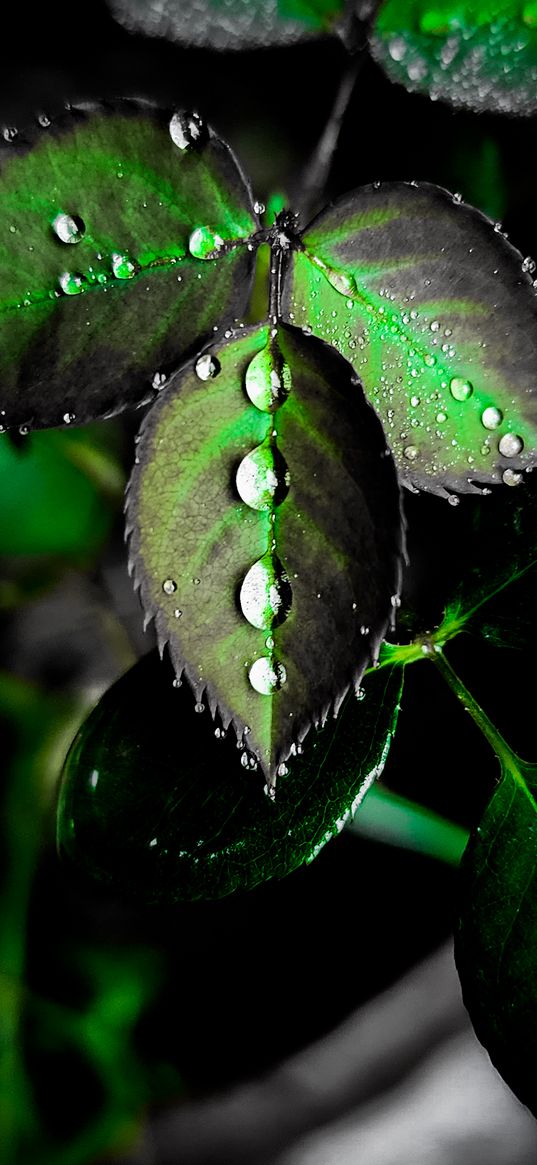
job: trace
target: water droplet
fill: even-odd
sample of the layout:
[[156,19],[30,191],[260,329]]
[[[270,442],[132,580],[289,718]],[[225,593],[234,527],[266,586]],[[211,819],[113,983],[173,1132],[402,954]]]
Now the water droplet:
[[182,686],[182,682],[180,678],[176,677],[172,682],[172,686],[177,689],[181,687]]
[[288,767],[285,763],[281,763],[277,769],[277,777],[285,777],[289,771]]
[[443,411],[439,411],[436,415],[436,419],[438,423],[442,424],[443,423],[447,420],[447,414]]
[[416,407],[419,406],[420,402],[420,398],[417,396],[412,396],[410,399],[410,403],[412,407]]
[[457,495],[453,494],[450,494],[447,499],[449,504],[452,506],[458,506],[460,503],[460,499]]
[[277,349],[269,344],[253,357],[246,370],[245,383],[246,393],[253,404],[260,410],[264,412],[272,413],[283,404],[288,395],[291,388],[291,375],[289,367],[283,360]]
[[196,362],[195,369],[196,374],[200,380],[205,381],[216,377],[220,371],[220,363],[212,354],[206,353],[199,357]]
[[45,113],[39,114],[37,119],[39,125],[43,128],[48,128],[51,124],[51,120],[49,116]]
[[156,372],[153,377],[152,382],[152,387],[157,391],[161,391],[165,384],[167,379],[165,374],[160,372]]
[[255,690],[261,694],[270,695],[275,691],[279,690],[286,681],[287,675],[286,670],[283,664],[265,657],[260,657],[253,664],[249,672],[249,679],[252,686]]
[[523,260],[522,267],[522,271],[525,273],[532,274],[535,272],[537,265],[534,259],[528,256]]
[[72,412],[66,412],[63,416],[63,420],[66,425],[72,424],[76,418],[76,414]]
[[199,714],[203,713],[205,709],[205,705],[201,702],[197,702],[194,709],[197,714]]
[[435,320],[431,322],[430,326],[430,330],[434,332],[438,331],[440,326],[439,321]]
[[199,577],[194,577],[192,580],[193,585],[195,586],[199,586],[201,581]]
[[292,592],[288,576],[276,555],[268,552],[249,569],[242,584],[240,592],[240,603],[243,614],[252,625],[263,630],[269,630],[283,622],[288,616],[292,602]]
[[265,641],[265,645],[268,650],[272,650],[274,648],[275,644],[274,638],[272,636],[268,636]]
[[190,253],[194,258],[205,260],[213,258],[216,252],[224,246],[224,240],[220,234],[212,229],[208,226],[200,226],[191,233],[188,243]]
[[64,272],[59,278],[59,283],[62,290],[66,295],[76,295],[82,293],[84,290],[84,283],[82,275],[75,273]]
[[427,367],[433,367],[436,363],[436,358],[433,354],[427,353],[424,358],[424,362]]
[[78,216],[73,216],[63,213],[59,213],[52,222],[52,228],[57,237],[62,243],[69,244],[75,244],[81,241],[84,236],[86,227],[83,220]]
[[493,430],[499,427],[503,419],[503,414],[499,409],[493,406],[488,406],[483,412],[481,416],[481,421],[484,427],[490,430]]
[[403,453],[408,460],[413,461],[419,456],[419,451],[417,447],[413,445],[409,445],[404,448]]
[[473,386],[471,382],[463,378],[456,377],[450,380],[449,390],[453,398],[459,402],[463,402],[469,399],[473,392]]
[[391,595],[391,604],[394,609],[399,609],[401,606],[401,599],[398,593]]
[[10,126],[11,127],[5,126],[2,131],[2,136],[5,141],[9,143],[13,142],[18,136],[18,131],[16,127]]
[[244,457],[239,466],[236,476],[237,490],[242,500],[253,509],[261,511],[268,511],[281,504],[288,492],[290,479],[289,472],[284,458],[271,440],[268,439]]
[[259,216],[265,213],[266,208],[264,203],[259,201],[254,202],[254,212]]
[[241,765],[246,768],[250,767],[250,762],[248,754],[244,751],[241,756]]
[[512,457],[521,453],[524,447],[524,443],[522,439],[519,435],[512,433],[506,433],[501,438],[499,442],[499,451],[503,456]]
[[163,581],[162,585],[162,589],[165,594],[170,595],[174,593],[177,589],[177,584],[172,578],[168,578]]
[[116,278],[124,280],[132,278],[135,274],[136,268],[132,261],[125,255],[117,252],[112,254],[111,260],[113,273]]
[[310,257],[313,264],[320,270],[331,285],[337,292],[347,297],[353,297],[357,295],[357,285],[353,276],[345,272],[331,267],[317,256],[313,255]]
[[172,141],[180,150],[187,150],[202,144],[206,137],[206,126],[201,116],[196,112],[179,111],[173,114],[169,124],[169,130]]
[[181,618],[183,613],[181,609],[177,608],[174,611],[174,617],[177,619]]
[[517,472],[509,468],[503,472],[502,477],[502,481],[507,485],[512,486],[516,486],[520,484],[523,477],[522,473]]

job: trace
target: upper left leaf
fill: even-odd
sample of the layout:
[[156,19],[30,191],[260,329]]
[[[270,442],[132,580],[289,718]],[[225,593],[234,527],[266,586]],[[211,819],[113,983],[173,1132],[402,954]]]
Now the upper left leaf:
[[52,125],[39,128],[30,140],[8,130],[0,162],[0,420],[4,428],[16,425],[48,426],[94,419],[148,399],[183,358],[221,323],[242,313],[249,294],[254,255],[244,244],[257,226],[249,188],[228,146],[208,129],[197,114],[172,114],[127,101],[85,112],[73,110]]

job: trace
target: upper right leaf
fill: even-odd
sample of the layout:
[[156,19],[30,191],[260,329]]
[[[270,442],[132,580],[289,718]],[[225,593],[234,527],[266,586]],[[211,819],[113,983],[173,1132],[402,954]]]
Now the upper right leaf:
[[284,291],[283,316],[330,342],[350,360],[381,420],[400,473],[407,485],[439,493],[476,491],[476,483],[519,483],[521,472],[537,460],[537,302],[531,276],[535,265],[522,257],[488,218],[440,188],[429,184],[391,183],[370,185],[355,191],[320,214],[305,230],[289,265]]
[[406,87],[469,109],[529,115],[537,110],[537,5],[534,0],[436,0],[413,0],[388,0],[381,7],[376,20],[371,45],[373,55],[391,79]]

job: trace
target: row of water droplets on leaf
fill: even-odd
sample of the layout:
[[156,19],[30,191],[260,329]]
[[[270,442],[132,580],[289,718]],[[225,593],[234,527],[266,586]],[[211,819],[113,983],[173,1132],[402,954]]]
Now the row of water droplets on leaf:
[[387,53],[388,71],[411,88],[426,89],[432,99],[447,98],[455,104],[468,104],[478,108],[494,107],[499,111],[529,112],[536,106],[537,72],[537,3],[533,0],[510,0],[476,3],[439,0],[435,3],[410,5],[399,0],[389,0],[380,11],[373,41],[373,53],[383,59]]
[[[402,310],[395,306],[395,295],[382,286],[377,293],[358,287],[353,274],[330,266],[320,256],[305,252],[316,272],[310,292],[317,334],[340,349],[361,374],[364,384],[381,416],[392,451],[412,482],[413,471],[421,476],[457,475],[465,471],[467,484],[481,475],[515,486],[522,482],[522,473],[508,464],[495,471],[492,467],[495,457],[519,459],[527,443],[519,429],[524,429],[524,421],[513,417],[506,401],[501,408],[490,392],[481,391],[463,371],[451,327],[444,326],[426,304],[418,309],[413,306],[414,295],[410,293]],[[341,296],[345,306],[343,321],[341,310],[314,305],[325,281]],[[532,274],[536,264],[527,258],[522,265],[523,272]],[[367,322],[358,330],[356,324],[356,310]],[[456,494],[447,495],[452,505],[459,503]],[[300,323],[293,311],[288,314],[292,322]],[[307,306],[303,302],[299,309],[306,314]],[[302,330],[312,332],[309,324]]]
[[[221,229],[204,225],[196,226],[185,240],[174,240],[173,252],[165,256],[147,254],[132,256],[120,247],[108,254],[96,240],[92,227],[75,208],[56,210],[50,218],[49,228],[57,241],[68,248],[74,248],[84,240],[94,249],[94,257],[83,272],[77,265],[67,267],[60,273],[55,287],[45,292],[28,292],[17,307],[27,307],[45,298],[54,299],[63,296],[76,296],[95,288],[106,291],[110,285],[130,280],[152,268],[178,264],[188,256],[195,259],[214,259],[227,242]],[[207,139],[207,126],[198,113],[176,112],[169,122],[169,134],[174,145],[181,153],[201,148]],[[6,142],[16,141],[17,131],[10,127],[2,131]],[[117,179],[123,179],[122,162],[117,160]],[[17,228],[12,225],[9,231],[16,233]]]

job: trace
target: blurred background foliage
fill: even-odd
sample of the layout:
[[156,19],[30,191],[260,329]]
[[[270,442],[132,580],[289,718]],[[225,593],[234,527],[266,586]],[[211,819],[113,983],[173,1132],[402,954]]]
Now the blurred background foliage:
[[[145,1113],[173,1101],[187,1101],[250,1078],[333,1027],[348,1012],[392,982],[451,931],[455,906],[457,857],[498,773],[493,756],[431,668],[409,668],[401,719],[382,787],[366,804],[354,828],[332,842],[314,864],[284,879],[222,901],[145,909],[111,893],[56,858],[53,837],[57,781],[67,746],[92,704],[154,641],[141,632],[141,615],[126,572],[120,500],[140,416],[133,415],[80,429],[0,437],[0,727],[3,742],[0,952],[0,1141],[5,1165],[70,1165],[124,1152],[136,1137]],[[3,16],[0,122],[21,126],[42,111],[54,115],[66,100],[121,95],[147,96],[165,105],[198,108],[231,144],[252,179],[256,198],[296,198],[300,177],[327,119],[347,58],[340,39],[309,38],[290,47],[227,53],[132,34],[115,22],[103,0],[76,5],[59,0],[54,7],[10,6]],[[369,57],[354,88],[323,202],[359,184],[379,179],[423,179],[446,186],[499,220],[525,255],[537,251],[534,194],[537,176],[536,123],[457,111],[392,85]],[[431,496],[406,498],[410,561],[399,633],[437,624],[459,581],[475,564],[478,511],[486,505],[490,544],[502,549],[501,501],[466,497],[456,509]],[[454,642],[451,657],[482,704],[522,756],[534,752],[534,698],[524,678],[535,652],[534,579],[519,584],[514,621],[509,607]],[[178,756],[188,755],[189,741],[178,733]]]

